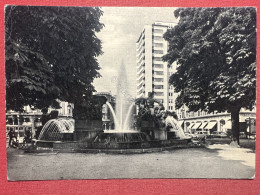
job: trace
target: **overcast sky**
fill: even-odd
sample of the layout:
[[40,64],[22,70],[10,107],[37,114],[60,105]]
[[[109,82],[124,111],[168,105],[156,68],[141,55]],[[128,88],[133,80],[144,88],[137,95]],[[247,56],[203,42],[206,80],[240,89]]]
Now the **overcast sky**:
[[98,57],[99,63],[102,69],[100,72],[102,77],[94,80],[94,86],[98,92],[107,92],[111,91],[113,95],[116,94],[116,86],[115,81],[118,76],[120,72],[119,68],[122,62],[125,64],[128,78],[129,86],[128,92],[134,98],[136,94],[136,42],[145,25],[147,24],[151,24],[157,21],[168,22],[177,22],[173,14],[174,8],[158,8],[151,7],[147,8],[141,7],[101,7],[104,13],[102,17],[101,16],[101,21],[105,26],[101,32],[96,35],[102,40],[102,45],[103,55]]

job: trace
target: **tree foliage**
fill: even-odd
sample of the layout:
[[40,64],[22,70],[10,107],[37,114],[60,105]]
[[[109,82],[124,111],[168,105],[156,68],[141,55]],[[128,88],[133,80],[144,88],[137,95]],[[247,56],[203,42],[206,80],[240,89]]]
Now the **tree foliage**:
[[100,31],[104,26],[99,21],[100,17],[103,13],[99,8],[87,7],[44,7],[22,6],[7,6],[5,10],[5,22],[6,78],[6,103],[7,109],[22,110],[24,105],[29,105],[35,108],[41,109],[49,106],[56,107],[58,106],[56,99],[62,100],[77,104],[81,102],[95,90],[92,84],[93,79],[101,75],[97,72],[100,68],[96,58],[102,53],[101,48],[101,41],[96,37],[95,33]]
[[200,109],[211,112],[215,110],[222,111],[239,112],[241,107],[250,107],[255,103],[256,97],[256,9],[251,7],[244,8],[179,8],[174,13],[176,18],[179,18],[179,24],[165,33],[164,37],[169,43],[168,53],[163,58],[170,66],[173,62],[177,62],[177,72],[170,76],[169,83],[174,85],[176,92],[181,92],[177,99],[177,108],[184,104],[188,106],[191,111],[196,111]]
[[169,47],[168,54],[163,57],[170,65],[176,61],[177,63],[177,72],[170,77],[170,83],[174,85],[177,92],[181,92],[179,99],[179,106],[183,103],[187,104],[191,110],[206,109],[210,111],[217,110],[221,111],[229,109],[230,105],[238,105],[244,107],[248,107],[255,103],[256,81],[256,12],[255,8],[181,8],[175,11],[175,17],[180,18],[179,24],[167,32],[164,36],[169,43]]

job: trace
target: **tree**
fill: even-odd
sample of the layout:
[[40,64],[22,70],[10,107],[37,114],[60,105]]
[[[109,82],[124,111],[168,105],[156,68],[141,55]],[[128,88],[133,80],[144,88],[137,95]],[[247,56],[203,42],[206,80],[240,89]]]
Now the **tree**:
[[12,6],[7,6],[5,10],[6,66],[6,105],[7,109],[17,110],[21,111],[25,105],[29,105],[35,108],[43,109],[50,106],[57,108],[58,106],[57,99],[76,104],[75,107],[91,95],[94,90],[92,83],[95,78],[100,77],[98,71],[100,68],[96,58],[102,53],[101,48],[101,41],[97,38],[95,33],[100,31],[104,26],[98,21],[103,13],[99,8],[89,7],[54,7]]
[[185,103],[191,111],[206,110],[209,112],[216,110],[220,112],[225,111],[231,112],[233,140],[239,142],[239,112],[242,107],[250,108],[255,104],[256,98],[256,9],[251,7],[245,8],[179,8],[174,13],[175,17],[179,19],[179,23],[174,28],[170,29],[165,33],[164,37],[169,43],[168,53],[162,58],[169,63],[169,67],[173,62],[177,62],[177,72],[170,76],[169,83],[174,85],[176,90],[179,94],[176,103],[177,109]]

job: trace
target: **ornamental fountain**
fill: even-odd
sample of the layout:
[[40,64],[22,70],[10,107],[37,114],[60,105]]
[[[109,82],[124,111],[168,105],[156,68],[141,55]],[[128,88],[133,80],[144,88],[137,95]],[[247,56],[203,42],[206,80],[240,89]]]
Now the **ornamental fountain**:
[[[154,151],[160,151],[170,147],[190,147],[192,142],[191,138],[187,138],[184,134],[182,129],[178,122],[177,118],[174,118],[175,114],[165,110],[162,104],[153,98],[153,93],[149,93],[149,98],[140,98],[135,100],[131,99],[128,93],[129,86],[128,84],[126,70],[124,65],[122,62],[117,82],[116,105],[114,110],[112,105],[107,101],[101,101],[104,102],[100,105],[100,111],[103,104],[106,103],[111,111],[115,125],[115,129],[111,130],[102,130],[102,121],[92,120],[79,121],[75,120],[75,126],[73,120],[61,119],[54,119],[47,122],[43,128],[38,140],[35,142],[34,147],[40,146],[41,147],[47,146],[55,150],[59,151],[65,148],[67,150],[81,152],[95,152],[138,153]],[[136,112],[136,105],[139,111],[137,115],[133,114]],[[132,119],[135,115],[135,120]],[[98,95],[96,98],[100,98]]]

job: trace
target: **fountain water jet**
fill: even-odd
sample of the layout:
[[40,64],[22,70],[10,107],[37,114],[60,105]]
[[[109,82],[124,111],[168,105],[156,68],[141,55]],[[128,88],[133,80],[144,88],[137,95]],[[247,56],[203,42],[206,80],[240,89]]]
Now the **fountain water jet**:
[[43,129],[42,129],[38,139],[41,140],[58,141],[62,141],[64,138],[64,134],[70,134],[72,135],[74,131],[74,123],[75,123],[73,119],[69,119],[59,118],[57,119],[53,119],[48,121],[43,127]]
[[[106,103],[111,111],[112,114],[114,119],[115,125],[115,130],[111,131],[113,132],[123,132],[121,133],[128,132],[137,132],[130,129],[129,125],[130,126],[129,122],[131,118],[131,113],[132,109],[134,106],[134,102],[130,102],[129,99],[128,94],[126,90],[130,88],[128,84],[126,71],[123,61],[122,63],[119,71],[117,83],[116,103],[116,107],[115,111],[109,102]],[[106,133],[110,133],[109,131],[105,131]]]
[[107,104],[111,112],[116,126],[119,126],[119,123],[113,108],[111,104],[108,102],[106,102],[106,106]]
[[124,124],[123,129],[127,129],[128,131],[127,126],[129,127],[129,120],[132,109],[134,107],[135,103],[133,102],[130,106],[128,110]]

